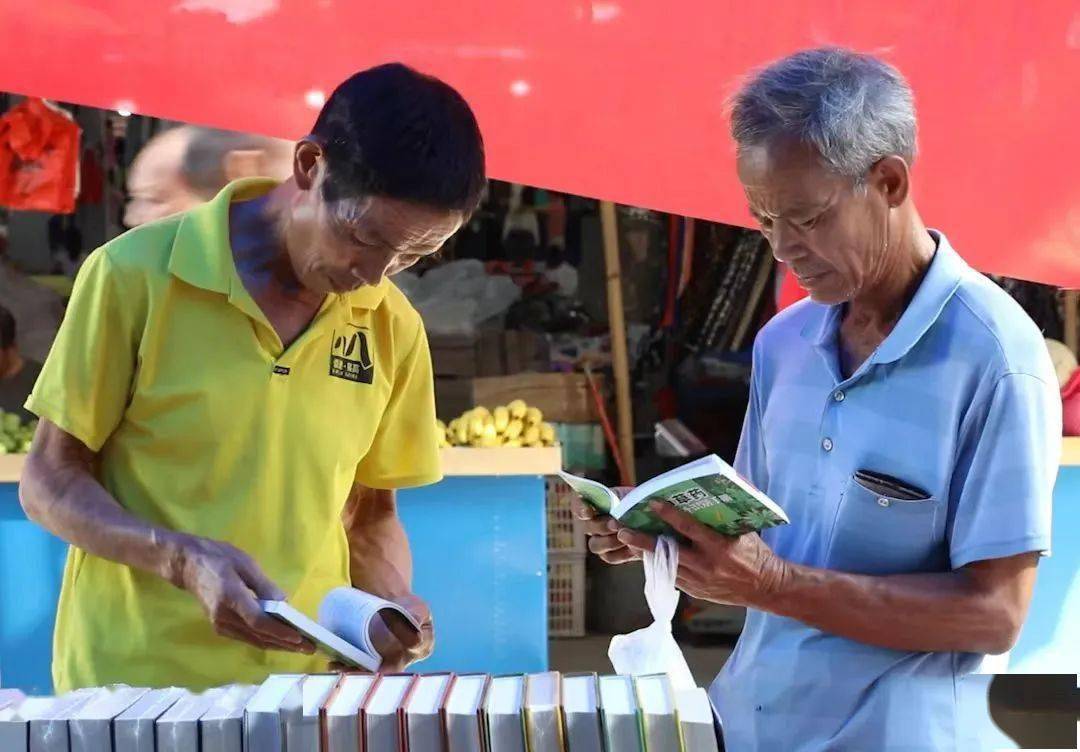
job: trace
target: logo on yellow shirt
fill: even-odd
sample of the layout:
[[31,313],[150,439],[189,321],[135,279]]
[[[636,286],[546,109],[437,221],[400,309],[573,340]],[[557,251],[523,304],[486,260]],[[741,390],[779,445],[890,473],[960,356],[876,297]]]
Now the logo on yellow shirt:
[[373,382],[374,366],[370,351],[367,337],[363,329],[350,333],[339,335],[334,331],[330,358],[329,375],[338,378],[359,383],[371,384]]

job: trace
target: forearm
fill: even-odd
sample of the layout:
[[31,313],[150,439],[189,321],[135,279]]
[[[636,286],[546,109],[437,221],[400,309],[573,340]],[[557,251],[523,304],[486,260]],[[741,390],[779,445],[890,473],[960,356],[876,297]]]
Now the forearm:
[[61,457],[41,451],[39,436],[26,463],[19,491],[21,503],[28,517],[58,537],[90,554],[148,572],[175,582],[178,576],[177,535],[163,528],[156,527],[130,514],[102,486],[94,476],[90,463],[83,458]]
[[397,514],[395,491],[368,489],[357,486],[354,490],[346,509],[344,519],[349,545],[352,586],[385,598],[399,597],[411,593],[412,581],[412,558],[407,537]]
[[859,575],[814,568],[785,562],[774,586],[757,597],[753,607],[797,620],[826,632],[864,643],[903,651],[1000,653],[1009,649],[1019,628],[1013,609],[993,592],[979,587],[973,577],[963,570],[953,572],[883,576]]

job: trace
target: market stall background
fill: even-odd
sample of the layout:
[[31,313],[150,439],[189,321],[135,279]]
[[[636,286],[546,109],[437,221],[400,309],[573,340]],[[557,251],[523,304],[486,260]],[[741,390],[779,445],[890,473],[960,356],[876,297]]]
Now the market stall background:
[[[768,11],[692,2],[673,15],[658,3],[560,2],[537,6],[467,2],[445,9],[411,1],[395,7],[354,7],[335,0],[183,0],[147,7],[122,0],[97,4],[49,2],[26,8],[1,0],[5,37],[49,42],[0,46],[0,90],[43,96],[70,103],[289,137],[303,135],[333,83],[359,68],[394,58],[441,76],[463,91],[476,108],[486,134],[492,174],[496,178],[733,224],[749,224],[734,174],[722,103],[748,68],[802,46],[839,42],[882,54],[909,75],[920,107],[922,152],[915,170],[919,203],[930,224],[944,228],[970,262],[986,272],[1080,287],[1080,221],[1077,188],[1067,170],[1068,123],[1079,112],[1069,85],[1079,79],[1080,17],[1062,2],[1041,3],[1036,14],[1016,3],[974,10],[959,3],[881,9],[823,3],[782,3]],[[542,481],[558,464],[489,473],[500,462],[471,459],[472,472],[451,471],[447,483],[405,495],[402,514],[413,541],[447,541],[446,509],[464,538],[445,550],[417,547],[417,587],[440,615],[440,650],[422,669],[480,667],[498,671],[534,670],[548,665],[544,567],[574,561],[579,578],[584,554],[545,551]],[[13,472],[1,479],[0,529],[0,657],[6,683],[46,689],[51,622],[64,546],[26,521],[18,509]],[[1071,441],[1055,498],[1055,557],[1042,564],[1030,620],[1008,668],[1012,671],[1075,671],[1077,646],[1063,631],[1066,613],[1080,613],[1077,553],[1064,546],[1063,532],[1077,529],[1080,457]],[[473,402],[485,374],[456,372],[449,354],[458,342],[435,346],[441,384],[465,389]],[[771,264],[754,236],[743,250],[751,278],[769,279]],[[622,213],[620,229],[639,221],[638,235],[655,234],[655,219]],[[750,305],[736,341],[751,336],[763,308]],[[443,555],[453,559],[464,590],[447,588]],[[696,262],[696,283],[704,289],[720,287]],[[671,216],[672,238],[687,234],[685,221]],[[699,240],[716,229],[698,223]],[[460,542],[480,538],[488,548]]]
[[1080,108],[1074,89],[1080,73],[1080,16],[1071,0],[1044,0],[1036,6],[1016,0],[986,4],[933,0],[893,4],[784,1],[765,5],[697,0],[677,5],[639,0],[555,0],[551,2],[351,3],[340,0],[185,0],[151,3],[122,0],[94,3],[47,0],[31,4],[1,1],[0,89],[183,121],[294,138],[305,133],[331,86],[356,70],[388,60],[401,60],[445,79],[462,91],[476,110],[486,138],[493,178],[740,225],[750,222],[732,169],[733,151],[725,130],[724,101],[747,70],[798,48],[835,43],[880,53],[903,70],[917,94],[921,128],[916,184],[919,204],[930,225],[946,229],[955,247],[983,272],[1080,288],[1080,185],[1066,165],[1076,155],[1075,124]]

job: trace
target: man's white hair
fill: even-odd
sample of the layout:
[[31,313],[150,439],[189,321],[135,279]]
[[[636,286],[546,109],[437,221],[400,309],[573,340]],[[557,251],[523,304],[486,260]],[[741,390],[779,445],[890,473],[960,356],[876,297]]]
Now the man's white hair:
[[822,48],[799,52],[774,62],[753,73],[734,97],[731,104],[731,132],[739,150],[793,138],[816,149],[825,166],[860,183],[874,163],[887,156],[898,155],[911,164],[915,160],[917,123],[912,91],[901,73],[890,65],[874,57],[839,48]]

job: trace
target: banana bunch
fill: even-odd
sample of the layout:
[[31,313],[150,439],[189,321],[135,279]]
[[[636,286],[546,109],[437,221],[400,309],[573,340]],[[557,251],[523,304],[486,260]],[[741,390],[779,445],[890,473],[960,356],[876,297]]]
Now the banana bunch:
[[0,410],[0,455],[16,453],[25,453],[29,451],[32,439],[37,425],[37,421],[24,423],[18,414],[7,412]]
[[437,421],[436,428],[440,438],[440,446],[501,447],[546,447],[555,446],[557,442],[553,425],[544,421],[540,409],[528,406],[523,400],[515,400],[507,405],[495,407],[493,411],[481,406],[468,411],[448,424]]

